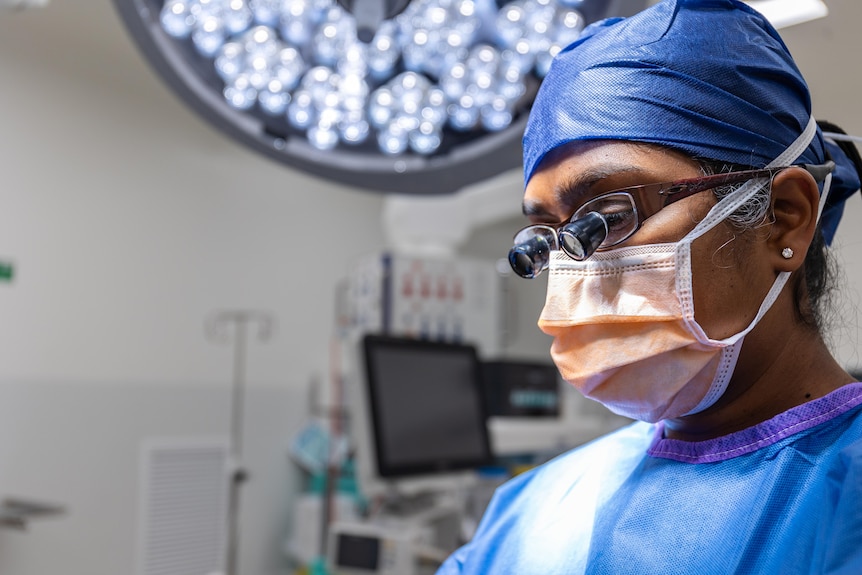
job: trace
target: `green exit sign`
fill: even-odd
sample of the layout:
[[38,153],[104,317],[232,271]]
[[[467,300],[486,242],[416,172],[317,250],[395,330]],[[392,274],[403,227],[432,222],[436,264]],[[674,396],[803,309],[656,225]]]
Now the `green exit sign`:
[[0,282],[10,282],[13,280],[14,272],[14,266],[12,262],[0,260]]

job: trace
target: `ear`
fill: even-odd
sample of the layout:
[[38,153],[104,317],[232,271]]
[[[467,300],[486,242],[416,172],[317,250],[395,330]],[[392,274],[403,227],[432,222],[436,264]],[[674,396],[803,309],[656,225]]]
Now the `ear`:
[[[776,271],[795,271],[802,265],[815,232],[817,221],[818,207],[820,198],[818,186],[812,175],[801,167],[791,167],[778,173],[773,179],[771,201],[773,220],[767,244],[772,255],[770,259],[773,263]],[[784,257],[783,253],[786,247],[792,249],[792,256]]]

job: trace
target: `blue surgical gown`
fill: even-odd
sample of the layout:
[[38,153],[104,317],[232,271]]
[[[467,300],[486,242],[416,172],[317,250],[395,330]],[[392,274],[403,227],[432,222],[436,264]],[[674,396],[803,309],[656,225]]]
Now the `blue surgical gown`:
[[681,574],[862,574],[862,383],[853,383],[743,431],[703,442],[688,442],[664,438],[661,424],[635,423],[518,476],[498,488],[472,540],[457,551],[439,568],[438,575],[468,574],[472,575]]

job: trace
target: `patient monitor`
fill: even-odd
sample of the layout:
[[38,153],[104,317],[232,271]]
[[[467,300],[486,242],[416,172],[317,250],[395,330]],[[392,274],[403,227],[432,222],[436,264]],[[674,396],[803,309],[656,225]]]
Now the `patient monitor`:
[[492,461],[481,379],[481,366],[474,346],[380,335],[366,335],[358,342],[353,385],[349,386],[351,435],[354,440],[357,478],[360,489],[375,510],[365,521],[334,522],[329,531],[328,556],[330,565],[337,574],[413,575],[424,572],[423,565],[431,570],[461,543],[461,521],[464,514],[466,489],[475,482],[475,469]]
[[356,446],[357,468],[360,486],[368,497],[395,492],[407,496],[430,492],[443,492],[459,486],[476,468],[490,463],[492,458],[481,379],[481,366],[474,346],[378,335],[366,335],[361,342],[361,384],[353,388],[355,407],[351,413]]

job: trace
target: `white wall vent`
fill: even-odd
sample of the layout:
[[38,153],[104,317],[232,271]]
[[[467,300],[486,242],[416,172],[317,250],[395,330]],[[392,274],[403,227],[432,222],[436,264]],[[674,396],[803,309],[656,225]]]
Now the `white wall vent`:
[[144,441],[141,453],[141,468],[139,575],[212,575],[225,573],[227,547],[229,478],[229,439],[158,438]]

